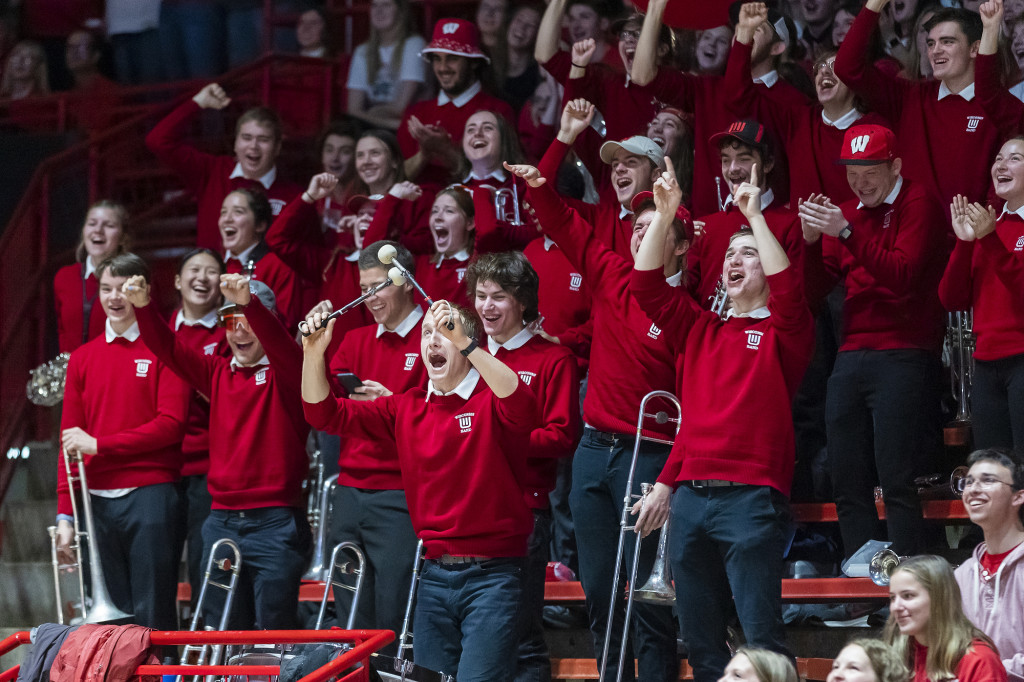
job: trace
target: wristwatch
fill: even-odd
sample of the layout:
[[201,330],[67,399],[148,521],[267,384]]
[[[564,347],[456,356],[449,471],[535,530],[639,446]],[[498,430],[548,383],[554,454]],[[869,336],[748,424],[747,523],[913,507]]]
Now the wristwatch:
[[459,351],[462,355],[468,357],[472,351],[478,347],[478,343],[475,339],[471,339],[470,344],[464,349]]
[[852,229],[848,223],[838,234],[838,239],[845,242],[852,234]]

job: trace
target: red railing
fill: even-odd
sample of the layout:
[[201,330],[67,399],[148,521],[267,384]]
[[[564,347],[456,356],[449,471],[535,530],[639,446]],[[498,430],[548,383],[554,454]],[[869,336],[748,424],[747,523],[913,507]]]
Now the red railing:
[[[321,631],[288,630],[276,631],[154,631],[150,633],[151,646],[223,645],[329,643],[355,645],[336,658],[300,679],[299,682],[323,682],[334,679],[344,682],[369,681],[369,656],[394,640],[394,633],[387,630],[347,630],[334,629]],[[279,675],[281,666],[273,665],[139,665],[135,675],[231,675],[235,676],[254,675]],[[23,631],[9,636],[0,643],[0,656],[21,645],[30,643],[29,632]],[[0,673],[0,682],[11,682],[17,678],[20,666]],[[357,665],[361,666],[340,678],[343,672]]]

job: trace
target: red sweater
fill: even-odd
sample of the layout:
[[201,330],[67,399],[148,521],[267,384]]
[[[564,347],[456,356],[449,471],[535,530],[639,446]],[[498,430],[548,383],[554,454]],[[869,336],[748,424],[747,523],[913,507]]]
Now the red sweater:
[[[265,238],[267,246],[285,263],[296,272],[303,272],[306,279],[319,283],[319,300],[329,300],[336,310],[360,296],[359,271],[357,263],[346,259],[345,255],[326,246],[322,239],[311,241],[306,238],[310,226],[318,221],[315,207],[298,199],[289,202],[270,227]],[[357,306],[336,321],[330,352],[335,351],[348,331],[373,323],[373,319],[365,306]],[[299,314],[305,314],[308,309]]]
[[423,387],[364,403],[329,396],[318,404],[304,403],[306,417],[314,428],[337,434],[355,435],[366,439],[395,439],[411,518],[417,536],[424,541],[427,559],[435,559],[446,553],[458,556],[512,557],[525,555],[533,521],[522,495],[529,431],[522,426],[537,423],[534,393],[520,381],[515,393],[504,399],[497,399],[481,378],[468,400],[456,394],[427,396]]
[[[193,389],[191,393],[186,430],[182,444],[182,459],[181,476],[206,475],[209,469],[209,440],[210,406],[208,397]],[[210,328],[201,324],[189,325],[182,323],[175,332],[179,339],[198,353],[230,358],[231,354],[224,328],[217,326]],[[170,328],[174,329],[177,313],[170,319]]]
[[944,331],[945,315],[936,292],[948,257],[945,236],[947,222],[938,202],[920,184],[905,180],[893,204],[882,204],[874,208],[858,209],[856,200],[840,205],[853,233],[845,242],[825,235],[814,245],[807,248],[806,268],[811,301],[827,294],[837,281],[842,280],[846,288],[843,321],[844,337],[839,351],[866,349],[881,350],[914,348],[938,351]]
[[[661,102],[694,114],[693,137],[695,144],[695,157],[691,203],[694,215],[708,214],[719,210],[716,177],[720,182],[722,199],[728,192],[728,187],[721,178],[721,161],[718,147],[709,143],[710,136],[726,129],[737,117],[726,108],[724,92],[726,88],[723,77],[685,74],[673,69],[664,68],[659,70],[654,80],[645,88],[648,97],[655,97]],[[785,106],[792,106],[794,102],[805,104],[808,100],[801,92],[781,78],[770,88],[760,84],[755,86],[768,98]],[[778,180],[787,176],[777,164],[773,186],[781,202],[786,203],[789,195]]]
[[[725,255],[728,249],[730,238],[742,227],[748,227],[748,222],[739,209],[730,204],[727,209],[699,219],[705,221],[704,235],[695,241],[687,255],[687,266],[688,286],[701,308],[708,308],[722,274]],[[762,212],[769,228],[783,247],[796,273],[803,273],[804,241],[798,215],[793,211],[781,207],[780,202],[775,202]]]
[[[69,359],[61,421],[61,430],[78,427],[97,439],[97,455],[86,457],[86,473],[89,489],[99,490],[138,487],[178,481],[181,456],[181,440],[184,435],[189,391],[186,385],[160,361],[141,339],[131,342],[121,336],[109,343],[101,335],[75,350]],[[62,450],[59,456],[57,488],[59,514],[72,514],[72,508]]]
[[754,485],[770,486],[789,496],[794,467],[795,450],[791,403],[813,354],[814,322],[804,298],[800,274],[792,267],[767,278],[770,288],[768,307],[772,315],[766,318],[732,317],[723,322],[717,315],[704,310],[684,291],[666,286],[660,271],[633,271],[630,286],[639,304],[660,324],[676,346],[676,395],[698,398],[686,402],[681,428],[658,482],[673,486],[684,480],[719,479]]
[[588,366],[592,329],[589,324],[592,303],[591,292],[578,269],[573,266],[555,243],[539,236],[524,249],[524,254],[538,274],[541,284],[539,290],[539,310],[543,318],[543,329],[553,336],[558,337],[561,344],[569,348],[576,355],[580,376],[585,375]]
[[432,254],[434,250],[434,243],[429,224],[430,216],[435,193],[425,186],[419,199],[413,200],[398,199],[389,193],[378,203],[370,226],[363,240],[364,247],[384,239],[400,242],[415,254]]
[[303,418],[300,395],[302,352],[279,321],[254,297],[245,310],[247,320],[262,344],[271,365],[233,368],[230,359],[198,353],[175,336],[159,318],[152,305],[139,309],[137,313],[143,336],[156,352],[176,373],[209,398],[211,413],[209,488],[213,508],[239,510],[270,507],[299,507],[303,504],[301,487],[308,471],[305,443],[308,427]]
[[[986,642],[979,640],[974,640],[971,647],[957,665],[955,672],[957,682],[1007,682],[1007,672],[998,654]],[[933,682],[928,676],[926,667],[928,648],[920,645],[915,640],[912,644],[914,653],[914,673],[913,682]],[[1006,655],[1011,657],[1016,652],[1008,652]]]
[[[549,182],[528,190],[528,199],[546,233],[560,245],[568,259],[593,287],[593,316],[594,327],[588,388],[584,401],[584,421],[602,432],[635,434],[640,402],[647,393],[654,390],[672,391],[674,387],[674,354],[664,333],[641,309],[626,286],[633,264],[611,250],[599,240],[592,225],[560,199]],[[666,426],[657,432],[672,433]]]
[[238,160],[233,156],[218,156],[202,152],[184,142],[185,130],[201,110],[193,100],[189,99],[173,110],[149,132],[146,138],[147,147],[158,157],[161,162],[173,170],[197,199],[197,245],[220,251],[221,239],[218,226],[220,211],[224,199],[228,193],[241,187],[256,187],[265,193],[270,201],[274,215],[279,214],[285,204],[303,190],[298,185],[278,177],[268,190],[256,180],[229,178]]
[[975,63],[975,84],[977,100],[999,131],[999,138],[1003,140],[1019,133],[1024,127],[1024,103],[1009,92],[1002,82],[1002,76],[999,56],[978,54]]
[[[474,251],[479,254],[516,250],[521,250],[536,237],[539,229],[534,218],[523,208],[522,203],[525,198],[526,184],[522,178],[506,173],[505,179],[501,181],[494,178],[479,180],[472,178],[463,183],[472,189],[475,213],[475,232]],[[514,189],[519,201],[520,226],[505,220],[498,220],[496,212],[493,191],[481,189],[481,185],[489,185],[497,189]],[[514,202],[509,196],[507,205],[510,211]]]
[[[460,148],[466,122],[470,116],[479,111],[486,110],[495,112],[503,116],[513,127],[517,120],[512,109],[508,103],[481,90],[462,106],[458,107],[451,101],[439,107],[437,97],[418,102],[407,108],[397,132],[398,141],[404,158],[413,157],[419,150],[419,144],[408,131],[408,123],[411,116],[416,116],[423,125],[437,125],[446,131],[451,137],[453,145]],[[448,186],[451,170],[437,164],[431,163],[424,167],[416,181],[423,185],[433,186],[435,190]]]
[[58,343],[60,352],[71,352],[83,344],[83,326],[84,304],[87,299],[92,301],[87,338],[90,340],[103,333],[106,317],[98,298],[98,285],[95,275],[91,274],[83,283],[84,265],[75,263],[59,269],[54,278],[54,300],[58,329]]
[[[819,104],[795,99],[790,100],[766,96],[769,91],[755,86],[750,77],[750,63],[752,46],[734,42],[730,53],[723,91],[728,95],[727,105],[737,118],[753,118],[765,124],[774,134],[788,161],[791,204],[814,193],[825,193],[836,205],[855,197],[846,178],[846,167],[835,163],[840,156],[845,130],[826,124],[822,118],[823,107]],[[878,114],[868,113],[858,119],[854,125],[871,124],[889,126],[888,122]]]
[[521,381],[534,390],[540,410],[540,426],[530,433],[529,455],[523,489],[526,505],[533,509],[546,509],[550,506],[548,493],[554,489],[557,475],[557,459],[572,455],[580,435],[579,377],[573,355],[568,349],[550,342],[539,336],[531,336],[524,344],[514,349],[499,347],[494,356],[516,371]]
[[[468,293],[465,277],[470,260],[463,261],[453,258],[445,258],[438,263],[434,261],[434,257],[424,254],[416,256],[414,277],[433,300],[446,299],[473,311],[472,298]],[[419,292],[414,292],[414,300],[425,307],[425,302]]]
[[[304,306],[302,281],[297,273],[280,259],[276,254],[272,253],[266,243],[261,242],[247,255],[254,263],[252,278],[264,282],[275,294],[276,306],[288,327],[293,328],[305,315],[307,310]],[[239,274],[243,272],[243,263],[235,258],[225,261],[228,274]]]
[[[377,337],[378,325],[372,324],[350,332],[329,362],[331,375],[350,371],[362,380],[371,380],[381,383],[394,393],[403,393],[411,389],[426,387],[427,375],[420,354],[421,329],[417,323],[404,337],[394,332],[385,332]],[[375,489],[403,489],[398,455],[393,438],[366,439],[344,433],[344,437],[339,459],[339,483],[351,487]]]
[[[990,184],[990,164],[1001,143],[999,131],[976,97],[969,102],[959,95],[950,95],[938,100],[940,81],[911,81],[886,74],[868,60],[870,40],[879,23],[879,13],[866,9],[858,15],[839,51],[834,66],[835,74],[848,86],[863,97],[873,109],[893,123],[899,147],[897,153],[903,160],[903,176],[920,182],[947,207],[955,194],[965,194],[970,201],[984,201]],[[949,232],[949,215],[942,219]]]
[[939,297],[948,311],[973,309],[973,328],[977,341],[974,357],[982,361],[996,360],[1024,353],[1024,221],[1017,214],[1004,214],[997,223],[996,231],[980,240],[967,242],[958,240],[939,286]]

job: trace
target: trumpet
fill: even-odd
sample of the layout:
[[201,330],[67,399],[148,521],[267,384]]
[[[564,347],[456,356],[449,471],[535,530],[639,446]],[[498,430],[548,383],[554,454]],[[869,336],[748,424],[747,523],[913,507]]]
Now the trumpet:
[[976,346],[976,338],[972,331],[973,323],[973,312],[968,310],[949,313],[946,331],[946,341],[948,348],[952,395],[958,404],[956,418],[945,429],[946,440],[948,445],[964,445],[967,441],[967,431],[970,426],[970,396],[974,366],[973,354]]
[[520,204],[517,189],[514,183],[508,188],[493,189],[493,198],[496,217],[498,221],[505,222],[515,226],[521,226]]
[[720,274],[713,295],[708,297],[709,303],[709,310],[720,317],[724,314],[728,298],[727,291],[724,279]]
[[[81,616],[72,619],[71,624],[117,623],[129,621],[133,615],[120,610],[113,602],[106,586],[100,554],[96,545],[95,527],[84,462],[80,453],[64,450],[64,461],[74,519],[74,540],[71,548],[75,554],[75,563],[62,565],[58,560],[56,528],[51,535],[51,554],[57,597],[59,622],[63,623],[63,597],[61,593],[60,574],[61,569],[77,569]],[[83,537],[87,542],[89,555],[91,600],[86,594],[83,569],[82,543]],[[76,500],[74,488],[76,481],[82,498],[80,505]],[[84,515],[85,530],[81,528],[79,506]],[[77,476],[72,473],[72,459],[77,463]]]
[[907,557],[902,557],[889,549],[883,549],[874,554],[869,564],[869,575],[873,583],[880,586],[885,586],[889,585],[892,574]]
[[26,391],[29,401],[36,405],[45,406],[53,406],[59,403],[63,399],[68,361],[70,356],[68,352],[63,352],[51,360],[42,364],[30,371],[30,378],[26,387]]

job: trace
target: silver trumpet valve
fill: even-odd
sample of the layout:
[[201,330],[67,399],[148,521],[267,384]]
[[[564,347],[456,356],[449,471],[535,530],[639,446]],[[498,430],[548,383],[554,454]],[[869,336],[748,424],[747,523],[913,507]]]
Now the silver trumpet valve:
[[890,549],[883,549],[874,554],[869,564],[869,576],[874,584],[881,586],[885,586],[889,585],[892,573],[896,570],[903,560],[907,558],[899,555]]

